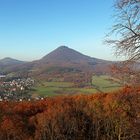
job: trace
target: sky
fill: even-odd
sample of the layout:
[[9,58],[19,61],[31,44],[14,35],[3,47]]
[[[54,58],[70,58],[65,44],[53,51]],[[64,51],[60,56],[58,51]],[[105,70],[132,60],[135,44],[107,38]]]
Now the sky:
[[104,44],[105,36],[109,32],[111,27],[113,23],[113,19],[112,17],[114,10],[113,8],[114,0],[0,0],[0,59],[6,57],[10,57],[22,60],[30,61],[39,59],[41,58],[58,47],[64,45],[69,47],[89,56],[109,60],[114,60],[118,59],[114,56],[114,49]]

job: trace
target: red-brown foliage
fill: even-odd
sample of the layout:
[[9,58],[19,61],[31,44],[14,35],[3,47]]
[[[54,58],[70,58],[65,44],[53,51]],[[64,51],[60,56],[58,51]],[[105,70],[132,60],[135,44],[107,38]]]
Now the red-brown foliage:
[[140,88],[134,89],[130,87],[125,87],[124,89],[115,93],[103,94],[82,95],[70,96],[57,97],[49,98],[40,101],[24,102],[0,102],[0,140],[94,140],[92,139],[101,140],[122,140],[120,139],[129,140],[139,140],[140,136],[139,125],[140,127]]

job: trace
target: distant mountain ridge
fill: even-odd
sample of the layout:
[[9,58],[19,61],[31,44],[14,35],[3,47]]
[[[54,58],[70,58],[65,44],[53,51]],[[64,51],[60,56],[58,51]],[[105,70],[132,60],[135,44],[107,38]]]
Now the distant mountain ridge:
[[18,60],[8,57],[4,58],[0,60],[0,65],[10,65],[17,64],[26,63],[23,61]]
[[26,62],[18,60],[8,57],[1,59],[0,60],[0,73],[5,73],[9,72],[7,73],[15,71],[17,68],[18,70],[19,65],[22,65],[26,63]]
[[109,65],[115,62],[111,61],[109,61],[96,58],[85,55],[66,46],[61,46],[59,47],[50,53],[38,60],[31,62],[25,62],[17,60],[11,58],[7,58],[0,60],[0,72],[2,70],[9,73],[10,72],[15,72],[15,71],[20,73],[24,71],[29,73],[33,76],[43,75],[44,77],[48,75],[52,72],[57,73],[67,72],[71,72],[71,73],[75,71],[84,72],[103,73],[105,73],[109,71]]
[[57,61],[61,62],[65,62],[63,61],[68,62],[88,62],[95,61],[99,61],[99,59],[90,57],[83,54],[79,52],[67,47],[68,46],[60,46],[60,47],[56,49],[42,58],[41,61],[52,62],[52,61],[55,62]]
[[37,75],[40,77],[47,77],[51,78],[52,77],[56,77],[56,80],[61,74],[61,77],[68,77],[68,75],[72,75],[67,78],[68,79],[69,79],[76,73],[92,73],[99,74],[110,73],[110,69],[109,66],[114,63],[113,61],[109,61],[96,58],[85,55],[66,46],[61,46],[57,48],[56,49],[45,56],[43,57],[39,60],[31,62],[30,65],[28,62],[28,66],[24,67],[24,68],[29,70],[30,71],[31,71],[33,76]]

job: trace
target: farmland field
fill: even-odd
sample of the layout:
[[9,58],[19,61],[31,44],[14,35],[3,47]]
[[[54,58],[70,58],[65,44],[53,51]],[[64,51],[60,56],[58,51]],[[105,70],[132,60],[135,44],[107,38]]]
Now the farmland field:
[[122,87],[118,79],[113,78],[110,76],[105,75],[101,75],[99,76],[93,76],[92,81],[92,83],[93,87],[97,87],[95,88],[99,90],[102,92],[109,92],[117,90],[121,88]]
[[74,85],[73,83],[65,82],[44,82],[44,83],[40,85],[35,88],[35,93],[41,96],[53,96],[65,94],[67,95],[69,94],[84,93],[90,94],[91,93],[96,93],[97,91],[96,89],[92,88],[77,88],[73,87]]
[[92,85],[91,87],[87,87],[79,88],[74,86],[74,83],[68,82],[48,82],[44,81],[40,84],[35,87],[35,92],[33,93],[42,96],[56,96],[64,94],[66,95],[81,94],[90,94],[100,92],[111,92],[117,90],[121,88],[121,85],[120,85],[118,80],[106,75],[102,75],[100,76],[93,76],[92,81]]

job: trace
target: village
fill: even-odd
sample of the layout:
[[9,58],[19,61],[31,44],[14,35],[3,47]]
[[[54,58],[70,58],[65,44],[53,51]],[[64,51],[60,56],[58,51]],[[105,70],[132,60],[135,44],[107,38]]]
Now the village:
[[0,101],[12,101],[10,100],[19,101],[27,100],[30,101],[31,99],[31,95],[29,93],[32,89],[35,83],[35,81],[33,79],[29,78],[18,78],[13,80],[9,80],[9,81],[3,79],[7,79],[6,78],[5,76],[1,76],[0,85]]

